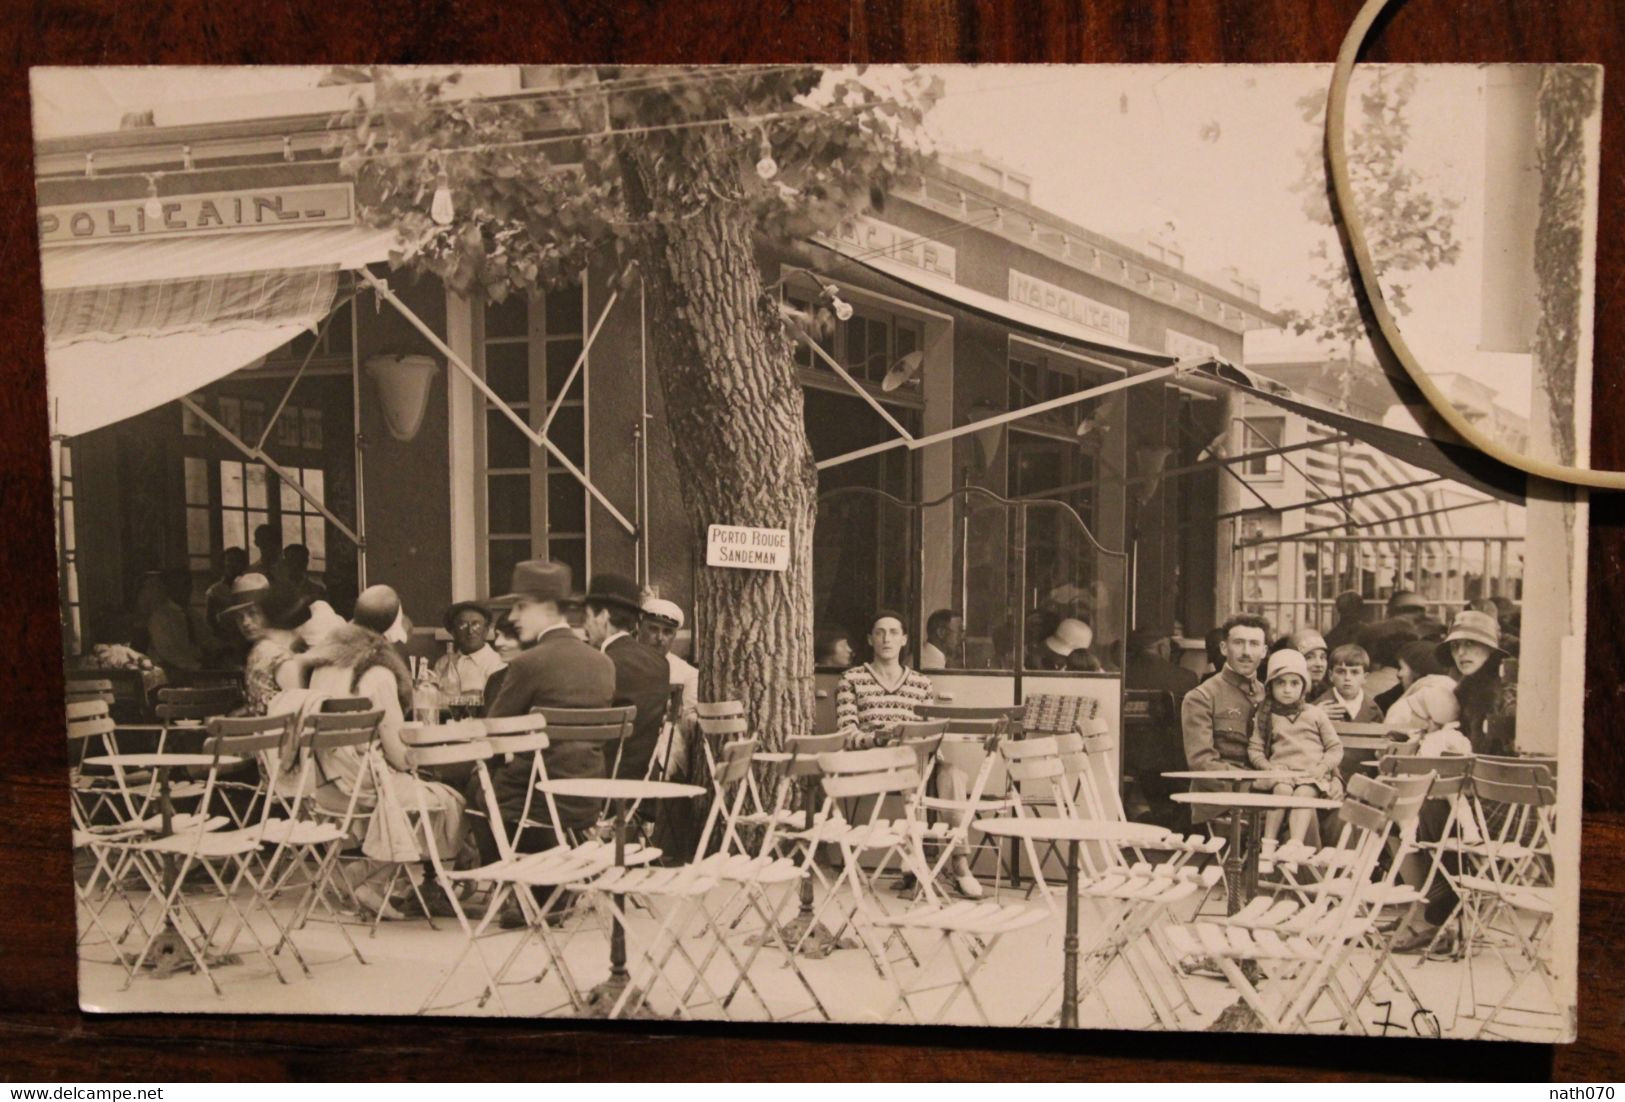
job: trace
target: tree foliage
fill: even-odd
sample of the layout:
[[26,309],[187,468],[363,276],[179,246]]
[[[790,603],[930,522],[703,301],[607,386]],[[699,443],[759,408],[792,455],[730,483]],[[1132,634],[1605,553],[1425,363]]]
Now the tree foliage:
[[[394,262],[431,271],[460,293],[479,289],[494,300],[575,280],[590,260],[635,258],[652,236],[719,202],[741,208],[763,236],[787,241],[831,230],[869,206],[880,206],[886,189],[915,182],[930,153],[922,144],[920,121],[941,92],[939,77],[907,72],[780,65],[724,69],[694,67],[557,70],[558,87],[508,98],[457,98],[457,77],[414,81],[374,69],[372,97],[360,97],[333,125],[343,173],[355,178],[361,210],[371,224],[398,228],[405,244]],[[430,214],[439,187],[449,189],[454,215],[442,226]],[[633,163],[643,167],[636,182],[627,177]]]
[[[1374,70],[1370,86],[1358,95],[1358,111],[1352,112],[1348,162],[1353,194],[1365,226],[1371,253],[1388,304],[1398,317],[1409,313],[1405,274],[1456,263],[1461,252],[1453,221],[1461,200],[1431,193],[1424,178],[1404,161],[1412,130],[1406,113],[1417,83],[1415,70]],[[1311,280],[1321,294],[1321,305],[1312,311],[1288,311],[1293,329],[1300,334],[1313,333],[1319,340],[1350,348],[1365,338],[1365,328],[1347,259],[1333,236],[1325,234],[1310,253],[1318,268]],[[1317,140],[1302,152],[1302,173],[1292,189],[1301,196],[1303,213],[1313,222],[1329,228],[1334,226],[1330,185],[1319,134],[1324,124],[1327,94],[1322,89],[1297,100],[1303,119],[1317,128]]]

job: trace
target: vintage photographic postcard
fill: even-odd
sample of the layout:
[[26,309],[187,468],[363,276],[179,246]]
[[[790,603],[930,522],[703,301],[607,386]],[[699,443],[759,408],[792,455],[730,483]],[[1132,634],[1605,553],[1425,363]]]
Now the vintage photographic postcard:
[[[35,69],[32,80],[83,1005],[94,1011],[477,1015],[924,1023],[1572,1040],[1574,1032],[1587,509],[1583,493],[1536,482],[1455,438],[1365,327],[1329,196],[1324,145],[1328,66]],[[1495,441],[1542,459],[1586,462],[1601,70],[1578,66],[1367,66],[1356,72],[1349,115],[1351,178],[1387,303],[1448,400]]]

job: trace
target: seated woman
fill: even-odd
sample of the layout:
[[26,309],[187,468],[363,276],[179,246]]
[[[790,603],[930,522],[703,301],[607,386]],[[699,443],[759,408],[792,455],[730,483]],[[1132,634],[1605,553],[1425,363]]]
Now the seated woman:
[[296,636],[291,632],[272,627],[267,614],[267,605],[272,591],[268,580],[261,574],[243,574],[234,580],[231,589],[231,602],[220,613],[221,622],[234,627],[249,648],[244,667],[244,715],[263,716],[268,713],[271,702],[281,691],[299,686],[300,670],[295,658]]
[[[847,747],[859,750],[888,743],[899,724],[919,719],[917,708],[935,702],[935,689],[927,676],[902,664],[901,656],[909,641],[900,614],[883,609],[875,615],[868,638],[872,654],[871,661],[848,668],[839,679],[836,701],[837,730],[846,736]],[[952,860],[958,890],[968,898],[980,898],[983,890],[971,871],[967,854],[959,851]]]
[[[359,785],[358,803],[373,810],[362,852],[374,862],[356,896],[363,904],[380,909],[385,917],[401,917],[401,912],[369,884],[393,865],[407,861],[407,874],[420,889],[431,913],[453,913],[432,882],[426,884],[416,837],[396,837],[402,818],[397,812],[416,813],[420,792],[429,813],[425,828],[433,831],[438,851],[447,862],[458,854],[464,835],[464,799],[452,786],[420,778],[409,771],[400,731],[410,706],[412,682],[406,666],[386,636],[398,634],[401,617],[400,600],[389,586],[372,586],[358,597],[353,620],[303,656],[310,691],[328,696],[365,696],[382,714],[378,740],[387,770],[367,769],[366,756],[370,748],[342,747],[317,753],[317,761],[324,782],[316,797],[325,806],[344,806]],[[376,774],[388,788],[386,800],[380,801],[371,781]]]
[[452,638],[452,648],[436,662],[433,672],[442,693],[452,695],[469,695],[483,699],[486,684],[491,675],[505,667],[505,662],[485,639],[492,622],[488,611],[474,602],[459,602],[449,607],[444,618],[444,626]]

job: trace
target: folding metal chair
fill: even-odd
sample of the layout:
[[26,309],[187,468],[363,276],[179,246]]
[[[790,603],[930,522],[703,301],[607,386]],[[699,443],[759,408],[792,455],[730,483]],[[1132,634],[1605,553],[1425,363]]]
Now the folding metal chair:
[[[1475,1037],[1483,1037],[1499,1020],[1508,1028],[1538,1028],[1506,1021],[1508,1015],[1558,1018],[1550,1030],[1560,1037],[1572,1025],[1564,1015],[1548,946],[1556,907],[1550,869],[1557,782],[1547,763],[1479,757],[1474,763],[1471,784],[1483,839],[1477,871],[1455,879],[1459,896],[1456,916],[1463,925],[1462,956],[1469,966],[1461,982],[1470,998],[1471,1017],[1478,1017],[1485,1004],[1491,1007],[1480,1019]],[[1475,957],[1480,944],[1490,949],[1507,972],[1508,986],[1493,1005],[1479,999]],[[1532,977],[1540,978],[1550,1002],[1548,1007],[1516,1006],[1512,1001]],[[1458,988],[1457,1007],[1460,1012],[1461,992]]]
[[[630,736],[636,712],[635,705],[606,708],[534,708],[531,713],[545,718],[550,752],[556,757],[553,766],[543,761],[541,777],[562,775],[560,770],[567,769],[570,776],[591,776],[612,777],[616,775],[625,739]],[[608,801],[599,803],[593,826],[576,829],[564,825],[556,801],[548,796],[551,821],[534,820],[527,815],[513,832],[516,840],[525,828],[562,829],[561,841],[574,847],[586,842],[608,816]]]
[[[245,932],[283,984],[288,981],[276,959],[275,948],[283,944],[282,925],[276,921],[258,878],[244,870],[263,844],[254,829],[210,830],[208,822],[199,822],[163,836],[127,843],[137,856],[133,866],[140,871],[160,906],[161,918],[133,960],[126,988],[169,930],[195,968],[206,976],[218,996],[223,993],[209,965],[210,952],[228,953]],[[201,785],[202,806],[207,807],[222,765],[233,766],[278,746],[285,736],[286,719],[213,719],[201,750],[214,758]],[[200,910],[204,900],[186,893],[188,874],[195,868],[203,869],[214,892],[206,902],[224,908],[213,922],[206,922]],[[278,932],[275,946],[265,943],[250,918],[261,911],[268,916]],[[228,916],[238,923],[224,946],[213,945],[220,927]],[[246,911],[238,905],[234,891],[246,882],[253,892]]]
[[[485,983],[475,1000],[480,1008],[494,996],[505,1014],[510,1013],[501,988],[515,985],[506,979],[528,945],[539,944],[546,958],[542,970],[519,981],[533,987],[554,976],[562,990],[564,1002],[538,1012],[546,1015],[567,1009],[578,1014],[585,1008],[581,992],[569,970],[562,946],[534,902],[531,889],[562,886],[596,874],[606,867],[613,854],[587,859],[563,846],[534,854],[516,855],[502,825],[486,763],[498,753],[538,753],[548,745],[542,717],[516,717],[521,723],[500,720],[420,728],[406,735],[409,762],[414,769],[472,763],[495,834],[499,855],[498,861],[470,870],[451,869],[432,832],[427,836],[427,850],[434,876],[451,902],[465,945],[420,1006],[419,1015],[461,1006],[468,998],[437,1005],[436,1001],[471,955],[478,961]],[[528,920],[523,931],[511,932],[491,928],[505,898],[513,892]],[[484,883],[492,885],[485,911],[477,921],[469,917],[457,889],[461,884]],[[494,968],[481,942],[505,938],[513,942],[501,963]],[[421,788],[418,793],[420,815],[429,813]],[[500,752],[491,737],[469,738],[470,734],[492,735],[504,743]]]
[[[242,706],[243,696],[239,688],[222,685],[196,688],[165,687],[157,690],[155,714],[161,726],[156,751],[162,753],[171,750],[196,751],[201,744],[206,723],[212,719],[225,716]],[[215,789],[233,825],[240,828],[253,817],[255,809],[251,804],[259,790],[258,779],[250,763],[229,770],[217,779]],[[202,785],[196,779],[172,784],[171,800],[190,800],[202,795]],[[199,807],[200,812],[207,813],[211,808]]]
[[[306,715],[297,742],[298,761],[293,793],[286,804],[293,809],[289,819],[288,831],[283,852],[308,871],[303,892],[287,927],[290,932],[303,928],[318,909],[337,927],[358,963],[367,963],[346,928],[345,912],[361,915],[363,922],[375,930],[382,914],[366,919],[367,910],[344,869],[347,861],[361,860],[359,852],[349,857],[345,852],[358,845],[372,811],[360,799],[369,786],[376,792],[376,780],[372,778],[382,711],[358,711],[348,698],[337,702],[337,711]],[[356,751],[363,764],[363,774],[347,795],[327,784],[319,756],[347,749]],[[336,701],[328,700],[324,706],[333,707]]]
[[[1427,774],[1415,777],[1394,776],[1385,782],[1362,776],[1352,777],[1342,809],[1344,840],[1351,843],[1356,855],[1346,873],[1313,886],[1314,901],[1305,907],[1295,899],[1260,895],[1227,919],[1168,928],[1169,943],[1180,956],[1213,959],[1229,984],[1269,1031],[1313,1029],[1310,1015],[1324,997],[1334,1003],[1344,1029],[1366,1033],[1355,997],[1344,982],[1351,956],[1366,945],[1366,935],[1377,915],[1373,900],[1382,898],[1397,874],[1398,862],[1390,862],[1385,876],[1373,875],[1386,844],[1397,829],[1414,822],[1433,778]],[[1241,967],[1247,962],[1269,963],[1274,974],[1254,971],[1257,981]]]
[[[885,914],[874,885],[894,861],[916,877],[926,903],[939,902],[921,846],[926,826],[919,812],[927,773],[922,770],[922,756],[929,763],[936,750],[926,739],[910,744],[818,755],[823,791],[831,811],[818,841],[833,841],[841,849],[842,867],[815,913],[814,922],[837,901],[843,883],[850,889],[852,902],[833,934],[838,939],[848,926],[855,927],[878,972],[887,975],[886,953],[893,937],[887,936],[877,949],[871,942],[880,915]],[[873,799],[865,821],[847,823],[834,810],[841,800],[859,801]],[[902,800],[905,814],[890,821],[880,816],[888,798]],[[879,852],[872,871],[864,869],[864,857]],[[914,957],[905,939],[903,946]],[[810,837],[805,844],[817,844]]]

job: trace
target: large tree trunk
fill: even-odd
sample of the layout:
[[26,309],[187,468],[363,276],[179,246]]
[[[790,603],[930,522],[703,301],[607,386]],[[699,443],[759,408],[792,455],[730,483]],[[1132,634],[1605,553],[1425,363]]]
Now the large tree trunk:
[[[802,394],[794,373],[791,350],[775,311],[763,301],[749,215],[741,205],[719,200],[653,234],[643,251],[642,276],[649,309],[648,330],[669,419],[678,475],[691,527],[696,579],[693,618],[702,700],[741,699],[763,749],[781,749],[789,736],[811,733],[813,710],[812,540],[818,478],[805,432]],[[790,562],[785,572],[705,567],[707,526],[718,523],[789,530]],[[700,157],[683,168],[713,194],[736,194],[738,183],[713,167],[728,161]],[[651,178],[634,153],[623,161],[639,184]]]

